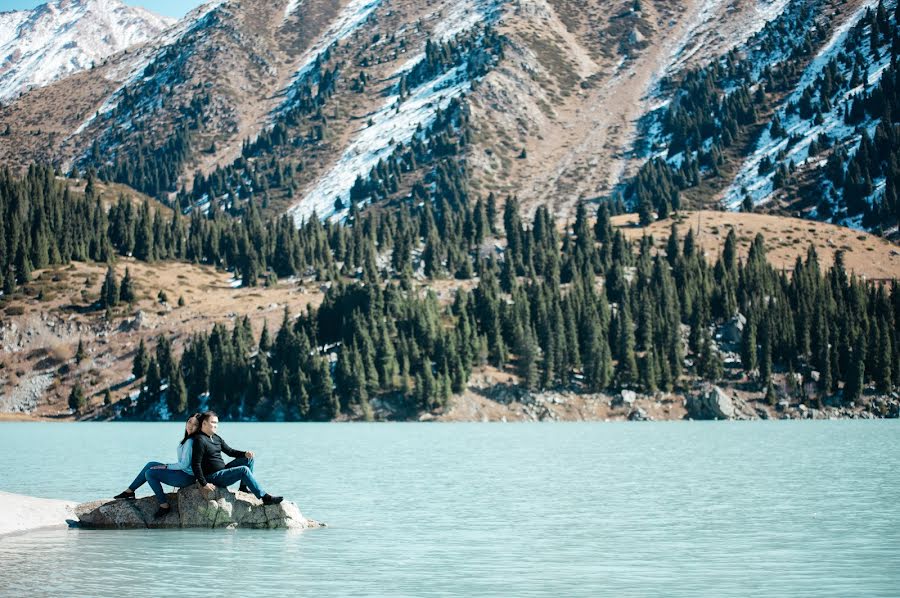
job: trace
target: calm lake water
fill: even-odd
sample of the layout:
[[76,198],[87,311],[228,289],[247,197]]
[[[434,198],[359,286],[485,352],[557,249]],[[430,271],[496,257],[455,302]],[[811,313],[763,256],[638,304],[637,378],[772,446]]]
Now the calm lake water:
[[[812,421],[808,422],[541,424],[221,424],[220,433],[233,447],[257,451],[257,474],[266,489],[295,501],[307,516],[327,522],[330,528],[303,532],[239,530],[109,531],[65,530],[42,531],[0,539],[0,596],[155,596],[217,592],[221,595],[392,596],[856,596],[900,596],[900,425],[894,421]],[[12,424],[0,424],[0,491],[81,501],[119,493],[147,460],[173,461],[180,424]]]

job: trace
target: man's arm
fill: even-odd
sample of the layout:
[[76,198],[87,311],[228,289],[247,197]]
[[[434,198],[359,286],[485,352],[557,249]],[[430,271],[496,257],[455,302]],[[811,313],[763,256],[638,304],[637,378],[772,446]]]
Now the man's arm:
[[206,444],[199,435],[194,439],[194,444],[192,448],[191,465],[192,470],[200,486],[205,486],[207,483],[202,470],[202,459],[206,449]]
[[222,452],[233,458],[240,458],[246,456],[246,451],[240,451],[233,449],[227,444],[225,440],[220,437],[219,436],[222,450]]

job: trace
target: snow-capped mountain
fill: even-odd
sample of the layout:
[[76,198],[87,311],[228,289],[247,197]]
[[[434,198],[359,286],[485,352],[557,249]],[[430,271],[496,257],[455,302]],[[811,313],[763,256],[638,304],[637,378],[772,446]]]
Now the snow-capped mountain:
[[[827,189],[814,177],[805,175],[799,157],[824,165],[834,152],[846,164],[856,151],[842,133],[862,139],[861,123],[877,138],[878,116],[848,117],[857,94],[876,94],[869,112],[883,92],[875,88],[899,47],[895,0],[437,0],[423,3],[412,0],[214,0],[136,49],[116,54],[92,70],[38,89],[0,108],[0,165],[22,168],[33,162],[57,164],[64,171],[96,169],[101,178],[122,183],[189,211],[240,210],[240,202],[251,198],[300,222],[314,215],[340,217],[368,203],[422,200],[444,194],[451,203],[462,198],[516,195],[527,212],[545,204],[561,219],[572,215],[579,201],[612,198],[643,210],[646,217],[682,207],[738,207],[798,211],[823,219],[829,207],[836,223],[858,218],[860,210],[792,201]],[[885,167],[872,167],[867,222],[888,218],[895,193]],[[826,84],[828,98],[809,103],[826,62],[837,82]],[[0,33],[22,29],[25,16],[16,12],[0,18]],[[789,131],[776,139],[768,131],[776,120]],[[764,201],[775,187],[776,174],[783,202]],[[815,132],[817,152],[808,152]]]
[[115,53],[153,38],[174,22],[174,19],[157,15],[142,8],[126,6],[119,0],[52,0],[33,9],[0,13],[0,100],[7,100],[33,87],[42,86],[68,75],[86,69]]

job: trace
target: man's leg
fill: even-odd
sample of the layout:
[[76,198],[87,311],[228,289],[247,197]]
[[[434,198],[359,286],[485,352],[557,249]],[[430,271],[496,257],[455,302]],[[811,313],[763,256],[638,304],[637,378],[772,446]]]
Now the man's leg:
[[170,486],[182,488],[194,483],[195,477],[181,470],[169,469],[149,469],[146,474],[146,480],[153,491],[159,503],[163,504],[168,502],[166,495],[162,488],[162,484],[164,483]]
[[245,466],[249,468],[251,472],[253,471],[255,462],[254,459],[249,459],[245,457],[242,457],[231,460],[228,464],[225,465],[225,469]]
[[[243,466],[247,466],[252,474],[254,467],[254,459],[249,459],[245,457],[241,457],[233,460],[227,464],[226,464],[225,468],[231,468]],[[240,492],[248,493],[251,491],[246,484],[242,481],[239,487]]]
[[219,487],[226,487],[239,481],[248,488],[251,493],[258,498],[262,498],[266,494],[260,487],[248,466],[242,465],[243,466],[230,467],[206,476],[207,481]]

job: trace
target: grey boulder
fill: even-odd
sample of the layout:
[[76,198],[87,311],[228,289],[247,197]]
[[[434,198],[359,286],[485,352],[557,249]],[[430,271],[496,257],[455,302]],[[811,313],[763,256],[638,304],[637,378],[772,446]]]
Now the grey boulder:
[[736,418],[737,414],[733,401],[721,388],[713,385],[705,385],[700,388],[698,393],[689,397],[686,403],[686,407],[690,417],[697,420],[728,420]]
[[206,494],[194,485],[168,495],[172,511],[164,517],[154,518],[158,505],[154,496],[135,500],[97,500],[81,504],[75,507],[79,527],[94,529],[119,529],[214,528],[289,529],[304,529],[324,527],[321,523],[305,518],[294,503],[286,502],[276,505],[263,505],[262,501],[250,494],[218,488]]

